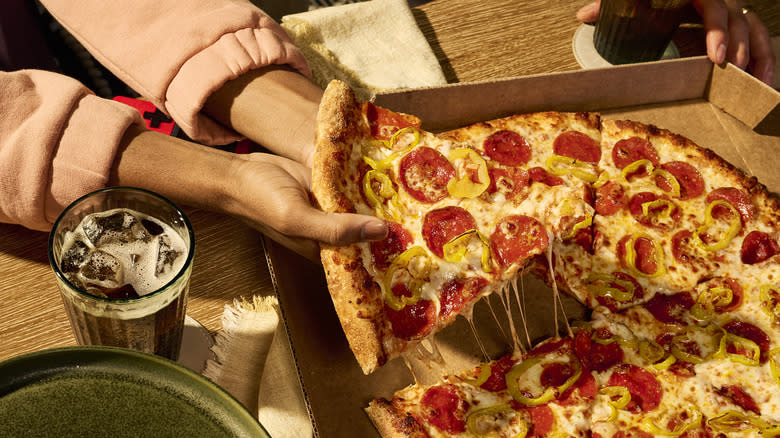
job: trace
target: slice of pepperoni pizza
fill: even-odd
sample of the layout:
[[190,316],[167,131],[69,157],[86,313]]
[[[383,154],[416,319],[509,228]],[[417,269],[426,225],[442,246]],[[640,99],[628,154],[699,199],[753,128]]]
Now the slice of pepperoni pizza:
[[312,188],[319,206],[327,212],[352,212],[374,215],[388,221],[389,235],[382,241],[339,247],[322,247],[322,260],[333,301],[349,343],[365,374],[370,372],[450,323],[459,314],[469,314],[474,303],[517,277],[534,256],[548,253],[550,243],[568,235],[594,213],[592,206],[583,201],[589,182],[597,180],[600,155],[599,116],[592,114],[538,113],[481,123],[438,135],[422,130],[417,117],[395,113],[366,102],[358,102],[347,85],[334,81],[326,90],[319,111]]

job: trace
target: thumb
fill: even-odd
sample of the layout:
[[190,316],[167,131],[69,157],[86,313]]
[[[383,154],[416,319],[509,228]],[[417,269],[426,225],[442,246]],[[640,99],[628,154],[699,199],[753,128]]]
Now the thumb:
[[600,7],[600,1],[596,0],[583,7],[577,12],[576,16],[578,20],[584,23],[591,23],[597,20]]
[[375,217],[357,214],[345,213],[328,213],[312,208],[312,213],[301,216],[299,235],[306,236],[324,243],[340,246],[367,240],[380,240],[387,236],[388,231],[387,224],[383,221]]

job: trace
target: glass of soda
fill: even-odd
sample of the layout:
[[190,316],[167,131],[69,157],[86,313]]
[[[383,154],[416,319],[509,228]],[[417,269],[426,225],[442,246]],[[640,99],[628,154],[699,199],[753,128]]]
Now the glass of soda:
[[686,13],[690,0],[601,0],[599,13],[595,28],[593,40],[595,48],[602,57],[612,64],[623,64],[654,61],[661,59]]
[[142,189],[127,187],[111,187],[88,194],[75,201],[64,210],[55,223],[49,237],[48,254],[74,334],[79,344],[123,347],[154,354],[177,361],[181,345],[195,244],[193,229],[185,214],[174,204],[160,195]]

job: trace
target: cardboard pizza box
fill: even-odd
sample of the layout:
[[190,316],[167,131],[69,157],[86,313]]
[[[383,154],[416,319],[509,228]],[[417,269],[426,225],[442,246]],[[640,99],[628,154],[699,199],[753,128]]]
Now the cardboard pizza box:
[[[634,65],[471,83],[396,92],[377,96],[376,105],[421,116],[424,129],[436,132],[512,114],[547,110],[566,111],[600,111],[605,118],[622,118],[653,124],[685,136],[702,146],[712,149],[730,162],[757,177],[775,193],[780,190],[780,93],[731,65],[719,67],[702,57]],[[446,361],[445,368],[410,355],[406,358],[414,371],[414,378],[405,360],[395,359],[369,376],[363,374],[346,341],[329,296],[322,268],[271,241],[267,241],[267,252],[272,274],[315,433],[318,437],[379,436],[362,409],[375,397],[387,397],[414,381],[431,382],[442,372],[454,372],[474,365],[484,359],[483,349],[493,359],[512,349],[510,329],[499,295],[476,304],[472,325],[462,317],[435,337],[437,343],[423,345],[427,350],[438,349]],[[548,286],[529,275],[518,283],[518,295],[527,308],[527,334],[520,320],[513,292],[510,299],[515,328],[524,344],[552,335],[555,331],[555,318],[581,319],[587,317],[587,311],[572,299],[563,296],[562,306],[553,307],[552,292]]]

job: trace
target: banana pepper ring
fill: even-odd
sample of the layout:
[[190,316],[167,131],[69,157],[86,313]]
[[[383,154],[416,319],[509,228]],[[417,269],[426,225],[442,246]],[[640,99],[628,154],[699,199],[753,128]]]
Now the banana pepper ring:
[[[717,354],[721,346],[721,341],[725,332],[721,328],[710,326],[704,328],[693,326],[688,326],[682,334],[674,336],[671,341],[671,352],[677,359],[694,364],[699,364],[704,362]],[[703,351],[701,356],[686,351],[685,346],[685,342],[695,342],[703,337],[711,342],[710,352]],[[721,339],[715,339],[718,334],[721,334]]]
[[776,322],[780,316],[780,288],[774,285],[766,284],[760,287],[759,291],[761,306],[766,313],[771,317],[773,322]]
[[[642,211],[643,215],[649,218],[669,218],[676,207],[674,203],[666,199],[661,198],[653,201],[646,202],[641,204]],[[666,207],[658,213],[655,212],[657,207]]]
[[643,167],[646,169],[648,174],[652,174],[654,170],[654,166],[650,160],[646,159],[640,159],[629,164],[622,169],[621,174],[622,178],[628,183],[628,176]]
[[[634,274],[646,277],[657,277],[663,275],[666,269],[663,249],[658,241],[643,233],[632,234],[625,246],[625,261],[629,268]],[[653,243],[654,249],[653,253],[656,265],[656,271],[652,273],[646,273],[639,270],[636,266],[636,253],[635,244],[638,238],[645,238],[649,240]]]
[[454,163],[456,160],[460,159],[477,166],[477,172],[478,182],[473,181],[468,173],[465,173],[449,180],[447,184],[447,189],[450,194],[455,197],[468,198],[475,198],[484,192],[490,184],[490,180],[486,161],[475,151],[469,148],[460,148],[451,151],[448,157],[449,161]]
[[465,382],[471,385],[478,387],[485,383],[492,374],[492,369],[489,363],[481,363],[478,367],[480,371],[479,372],[474,379],[466,379]]
[[627,387],[620,386],[607,386],[599,389],[599,393],[606,395],[609,399],[608,404],[611,410],[610,416],[605,420],[608,422],[614,421],[618,415],[618,410],[626,407],[631,400],[631,395]]
[[[398,195],[392,184],[389,176],[381,171],[372,169],[365,173],[363,180],[363,190],[369,202],[377,211],[380,216],[390,217],[396,220],[400,220],[400,208],[398,204]],[[379,193],[376,193],[373,188],[373,184],[376,180],[380,185]],[[388,204],[385,208],[384,201],[385,199],[389,200]]]
[[561,385],[557,387],[546,387],[544,391],[537,397],[527,396],[520,388],[518,384],[520,377],[533,367],[541,364],[543,357],[532,357],[521,362],[512,367],[505,377],[508,391],[513,398],[520,403],[527,406],[537,406],[548,402],[558,397],[569,388],[578,380],[582,373],[582,367],[579,361],[573,357],[571,362],[576,368],[574,373]]
[[[720,358],[729,358],[731,361],[750,366],[755,366],[759,365],[760,355],[761,354],[759,346],[754,342],[748,339],[726,332],[720,338],[718,350],[713,357]],[[731,353],[727,351],[730,344],[740,349],[743,349],[749,354]]]
[[[591,292],[599,296],[609,297],[620,302],[627,302],[633,299],[635,290],[635,286],[633,282],[621,279],[612,274],[595,274],[591,273],[586,280],[586,288]],[[612,287],[611,284],[615,284],[623,288]]]
[[573,226],[571,231],[567,235],[562,238],[566,239],[570,239],[574,237],[579,230],[592,226],[593,215],[587,214],[585,218],[579,221]]
[[747,414],[732,410],[728,410],[708,420],[707,425],[718,431],[736,432],[759,429],[763,431],[776,428],[755,415]]
[[[735,207],[723,200],[715,200],[709,204],[705,211],[705,217],[703,225],[698,228],[693,234],[694,242],[703,249],[707,251],[717,251],[726,248],[734,237],[739,233],[742,227],[741,222],[741,217]],[[710,245],[704,243],[700,236],[703,233],[713,224],[715,220],[712,215],[712,210],[717,206],[725,206],[731,213],[731,219],[728,230],[720,240]]]
[[491,256],[489,240],[481,233],[475,229],[470,229],[453,238],[442,247],[445,261],[458,262],[465,256],[471,236],[477,236],[480,241],[482,246],[481,263],[484,272],[492,272],[491,263]]
[[365,155],[364,154],[363,159],[373,170],[383,171],[391,167],[393,162],[398,158],[409,152],[416,146],[419,144],[421,137],[420,131],[415,127],[409,126],[395,132],[388,141],[381,140],[381,143],[388,149],[392,150],[397,143],[400,136],[410,133],[414,135],[414,138],[410,144],[403,149],[393,152],[387,157],[381,160],[377,161]]
[[390,308],[398,311],[409,305],[415,304],[420,298],[424,282],[416,278],[410,282],[410,286],[411,296],[397,296],[392,291],[392,282],[395,272],[399,269],[408,268],[410,262],[416,257],[427,257],[427,251],[420,246],[413,246],[403,252],[394,259],[385,274],[383,281],[383,289],[385,301]]
[[696,302],[691,308],[690,312],[692,316],[701,322],[711,321],[714,317],[714,312],[716,307],[725,307],[732,303],[733,299],[733,291],[728,287],[717,286],[705,289],[699,295]]
[[570,174],[575,176],[587,182],[593,183],[597,181],[599,176],[595,172],[590,164],[569,157],[558,155],[551,155],[546,161],[546,168],[551,174],[559,176]]
[[[469,413],[466,419],[467,430],[476,437],[483,438],[499,438],[499,434],[496,430],[492,430],[485,432],[480,431],[479,423],[482,418],[488,419],[503,413],[514,414],[514,410],[507,404],[500,404],[495,406],[479,409]],[[520,424],[521,430],[512,438],[525,438],[529,429],[527,424],[524,420],[520,419]]]
[[680,436],[691,428],[697,427],[700,425],[703,415],[698,409],[693,406],[689,406],[686,410],[689,414],[690,421],[686,423],[678,424],[672,430],[662,428],[657,425],[654,420],[650,418],[646,418],[641,425],[642,429],[656,436]]

